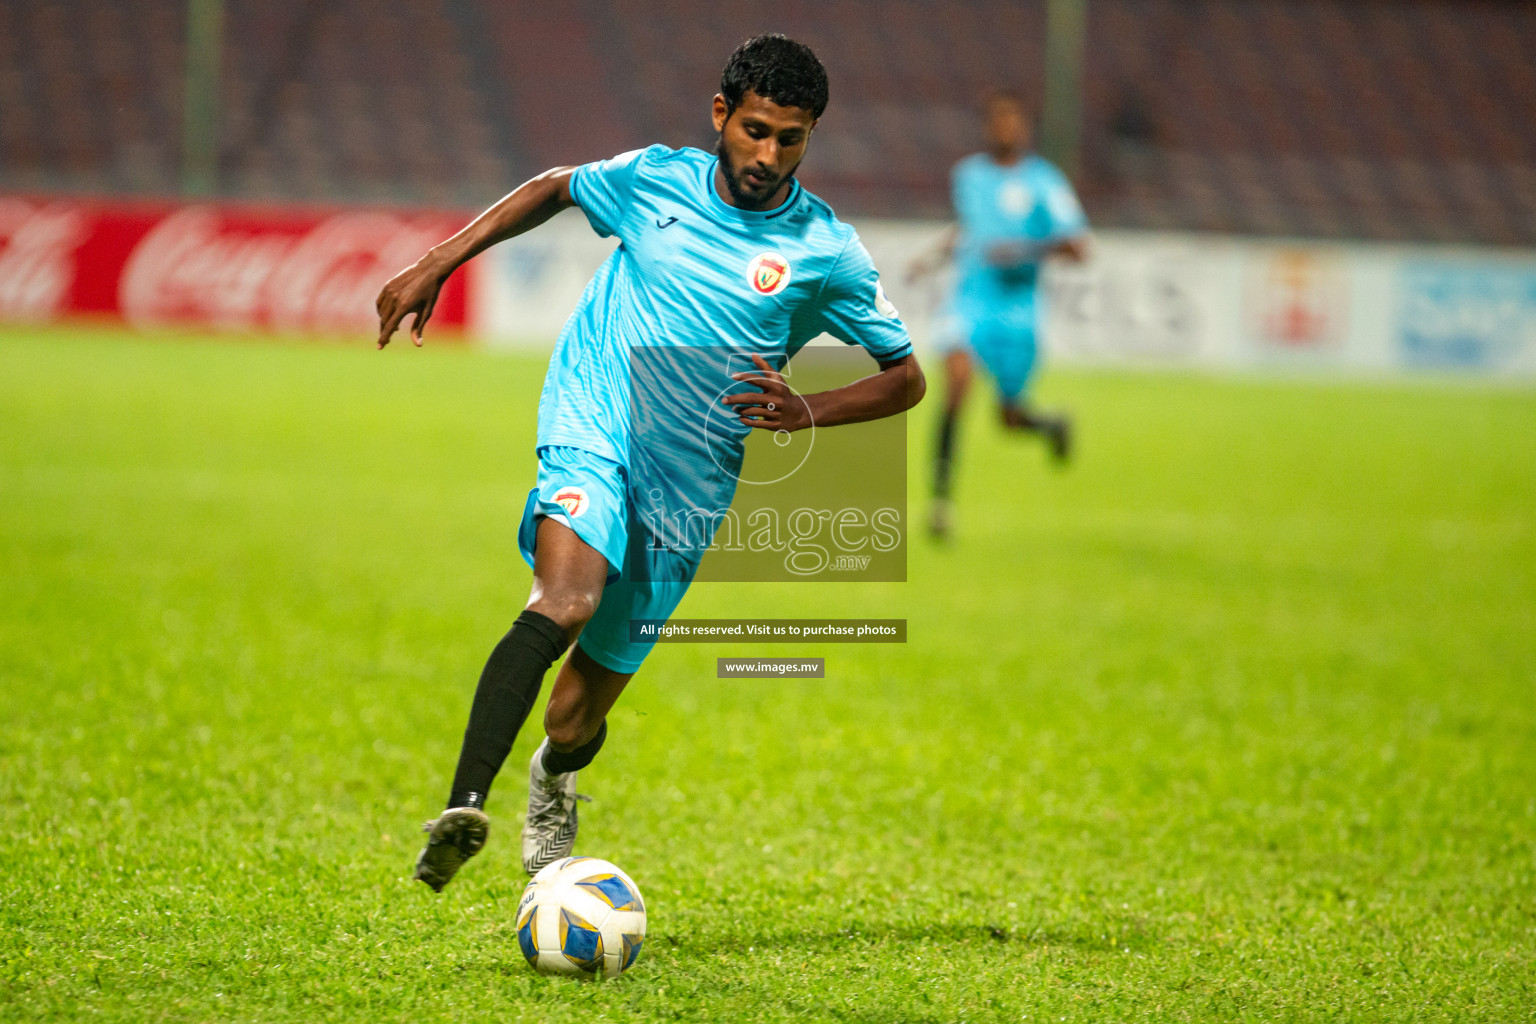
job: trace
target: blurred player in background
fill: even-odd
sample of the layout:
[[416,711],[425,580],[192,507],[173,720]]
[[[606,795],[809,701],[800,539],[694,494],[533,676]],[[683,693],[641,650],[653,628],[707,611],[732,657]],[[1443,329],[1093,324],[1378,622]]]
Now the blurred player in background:
[[[712,106],[717,152],[654,146],[583,166],[555,168],[523,185],[388,283],[378,299],[381,349],[409,314],[417,345],[442,283],[458,266],[495,243],[532,229],[562,210],[576,205],[599,234],[621,242],[595,276],[557,340],[538,412],[538,478],[525,506],[518,542],[535,575],[528,602],[485,666],[474,699],[446,811],[432,823],[414,875],[439,892],[489,835],[484,800],[538,695],[546,671],[564,655],[544,717],[545,740],[532,757],[522,853],[529,873],[571,853],[577,830],[576,772],[591,762],[607,737],[606,715],[656,642],[632,636],[630,620],[667,620],[687,589],[710,537],[697,544],[649,532],[669,517],[645,514],[662,495],[671,509],[723,510],[731,504],[747,434],[754,428],[784,433],[900,414],[921,399],[925,385],[906,331],[857,235],[794,178],[829,94],[825,69],[809,48],[778,34],[749,39],[730,56]],[[867,350],[879,371],[843,387],[801,397],[778,372],[805,343],[824,332]],[[694,380],[685,373],[646,373],[646,366],[704,366],[715,352],[726,354]],[[730,410],[723,438],[706,428],[717,400]],[[666,409],[666,415],[631,415],[633,400]],[[719,398],[732,379],[748,389]]]
[[962,159],[952,170],[952,198],[957,222],[935,252],[913,264],[910,275],[915,281],[952,259],[957,273],[953,292],[936,317],[935,346],[945,361],[945,400],[935,453],[931,529],[936,537],[946,537],[951,525],[950,488],[958,421],[971,381],[974,360],[979,360],[993,378],[999,394],[1003,425],[1042,436],[1056,461],[1066,461],[1071,451],[1072,424],[1066,414],[1045,415],[1030,406],[1027,391],[1037,364],[1043,304],[1038,287],[1042,261],[1055,255],[1078,262],[1086,256],[1087,221],[1070,183],[1058,168],[1032,151],[1033,117],[1020,94],[1000,89],[988,95],[983,107],[985,151]]

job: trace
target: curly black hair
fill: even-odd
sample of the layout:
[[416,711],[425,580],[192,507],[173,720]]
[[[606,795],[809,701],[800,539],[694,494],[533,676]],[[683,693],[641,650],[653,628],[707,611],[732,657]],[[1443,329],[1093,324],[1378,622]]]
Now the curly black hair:
[[828,82],[825,68],[809,47],[777,32],[755,36],[745,41],[732,53],[723,70],[720,91],[731,111],[735,109],[746,92],[750,90],[780,106],[808,109],[818,119],[828,104]]

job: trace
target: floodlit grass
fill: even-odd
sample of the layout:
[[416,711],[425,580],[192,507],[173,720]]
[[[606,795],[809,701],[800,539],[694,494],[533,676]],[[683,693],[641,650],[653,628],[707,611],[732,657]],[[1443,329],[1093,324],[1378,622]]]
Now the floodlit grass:
[[[422,352],[11,330],[0,341],[0,1016],[7,1020],[330,1021],[709,1021],[1530,1020],[1536,1003],[1536,395],[1447,385],[1224,381],[1170,375],[1056,374],[1044,396],[1075,408],[1083,428],[1080,463],[1058,474],[1035,444],[999,433],[981,404],[966,425],[958,539],[946,549],[915,542],[907,585],[699,585],[679,615],[906,616],[908,645],[662,646],[613,713],[609,746],[586,773],[580,851],[617,860],[645,889],[651,934],[634,971],[604,985],[535,977],[520,958],[513,930],[525,764],[538,735],[524,733],[492,802],[493,842],[442,897],[407,879],[422,821],[440,809],[480,664],[527,596],[513,531],[532,473],[533,412],[543,361],[442,348]],[[715,656],[825,654],[826,680],[717,681]],[[933,406],[913,416],[913,486],[920,493]]]

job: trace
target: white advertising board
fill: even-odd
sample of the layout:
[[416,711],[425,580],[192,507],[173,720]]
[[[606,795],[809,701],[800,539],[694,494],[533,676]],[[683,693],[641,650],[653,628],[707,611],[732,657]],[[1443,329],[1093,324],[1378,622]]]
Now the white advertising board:
[[[1052,264],[1043,279],[1049,305],[1043,340],[1050,358],[1064,363],[1196,367],[1289,372],[1386,372],[1423,370],[1536,378],[1536,252],[1444,247],[1254,240],[1212,236],[1106,231],[1094,235],[1091,260],[1080,266]],[[493,345],[548,347],[576,304],[589,278],[616,243],[596,236],[579,213],[571,210],[531,233],[494,248],[473,267],[469,316],[473,332]],[[857,226],[881,273],[885,289],[909,325],[920,353],[927,348],[933,312],[945,285],[942,277],[914,284],[906,279],[911,261],[937,243],[943,224],[869,220]]]

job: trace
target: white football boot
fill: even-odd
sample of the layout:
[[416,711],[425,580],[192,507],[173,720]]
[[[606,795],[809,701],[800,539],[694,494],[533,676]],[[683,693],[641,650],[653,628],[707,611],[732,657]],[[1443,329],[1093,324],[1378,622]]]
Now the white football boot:
[[569,856],[574,846],[578,826],[577,801],[584,798],[576,793],[576,771],[552,775],[543,770],[542,760],[548,743],[547,737],[534,754],[530,766],[529,804],[522,834],[522,857],[525,870],[531,875],[554,861]]

